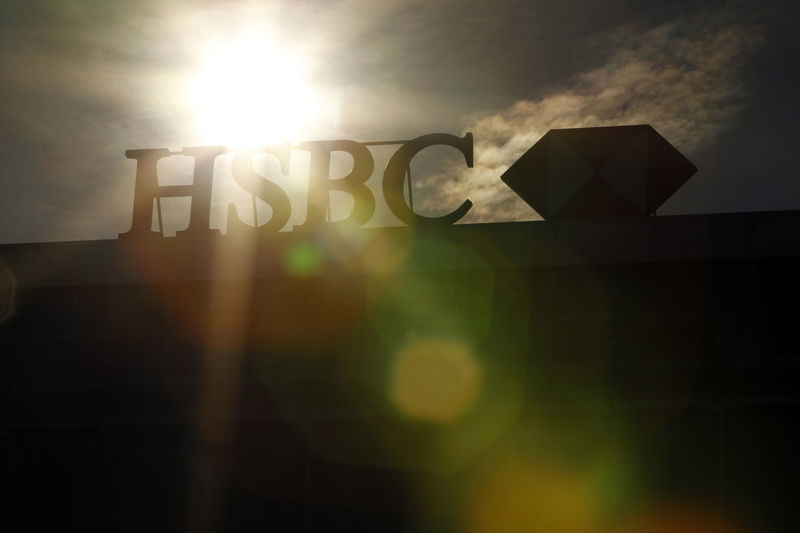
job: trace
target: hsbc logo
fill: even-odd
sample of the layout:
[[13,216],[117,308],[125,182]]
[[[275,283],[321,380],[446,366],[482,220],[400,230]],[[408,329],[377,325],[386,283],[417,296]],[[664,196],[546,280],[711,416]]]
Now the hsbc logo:
[[[697,171],[696,167],[649,125],[635,125],[551,130],[527,151],[499,178],[546,219],[649,216]],[[266,154],[276,158],[284,175],[289,173],[290,153],[296,149],[310,154],[306,218],[297,228],[312,230],[326,224],[358,228],[367,223],[375,213],[376,199],[366,183],[374,171],[374,160],[368,146],[382,144],[400,144],[383,171],[381,186],[386,206],[398,219],[409,226],[450,225],[462,219],[474,204],[465,198],[457,209],[442,216],[428,217],[415,212],[404,194],[407,171],[413,158],[421,151],[432,146],[449,146],[462,153],[466,167],[473,167],[473,135],[468,133],[461,137],[442,133],[435,133],[400,142],[388,141],[362,142],[343,140],[301,142],[296,145],[268,145],[252,151],[236,152],[231,164],[231,173],[235,183],[245,191],[268,204],[272,211],[270,219],[252,226],[241,221],[233,203],[228,208],[229,229],[268,233],[280,230],[289,220],[293,208],[288,194],[277,183],[254,170],[253,157]],[[215,159],[231,151],[223,146],[202,146],[172,152],[165,148],[126,150],[126,156],[137,161],[131,229],[119,237],[151,237],[161,235],[152,231],[153,204],[166,197],[191,197],[189,226],[177,235],[203,236],[219,232],[209,226]],[[194,158],[193,182],[188,185],[158,185],[157,161],[177,154]],[[325,221],[331,191],[340,191],[353,197],[353,208],[345,219],[334,222]],[[344,177],[333,179],[330,174],[331,155],[342,151],[352,159],[352,170]]]

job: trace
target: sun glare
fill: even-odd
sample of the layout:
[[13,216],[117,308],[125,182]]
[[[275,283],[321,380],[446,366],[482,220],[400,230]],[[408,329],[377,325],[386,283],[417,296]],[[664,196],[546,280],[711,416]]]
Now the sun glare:
[[206,49],[200,70],[191,82],[190,90],[193,110],[202,133],[211,143],[226,145],[232,148],[246,148],[268,143],[294,142],[317,114],[317,101],[307,80],[308,66],[302,57],[276,45],[260,35],[246,35],[231,41],[211,45]]

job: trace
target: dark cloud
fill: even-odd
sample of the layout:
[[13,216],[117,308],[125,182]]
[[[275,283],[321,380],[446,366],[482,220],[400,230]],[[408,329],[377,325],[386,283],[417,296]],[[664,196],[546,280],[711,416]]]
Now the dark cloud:
[[729,13],[705,13],[689,19],[679,19],[648,29],[626,27],[592,38],[593,45],[609,51],[604,64],[577,74],[564,87],[536,100],[521,100],[500,112],[475,115],[467,128],[475,134],[476,168],[465,171],[456,166],[419,183],[423,207],[433,209],[442,205],[456,205],[468,197],[476,204],[465,221],[509,220],[538,218],[535,213],[498,179],[504,171],[550,129],[629,124],[650,124],[681,151],[689,155],[714,142],[717,136],[733,124],[746,101],[745,71],[764,38],[765,25],[744,20],[733,20]]
[[[566,0],[558,3],[503,1],[304,2],[272,1],[185,2],[176,0],[130,2],[77,0],[68,2],[6,0],[0,6],[0,242],[102,238],[112,238],[129,227],[135,165],[123,157],[125,148],[166,146],[176,148],[209,142],[197,129],[186,94],[186,82],[202,61],[202,48],[209,39],[228,39],[247,26],[261,28],[286,46],[313,58],[311,81],[326,92],[335,120],[314,124],[306,138],[406,138],[435,131],[455,132],[473,130],[478,167],[451,180],[440,174],[419,181],[415,200],[431,211],[469,196],[475,203],[472,220],[535,217],[499,184],[501,171],[549,128],[648,121],[680,148],[702,158],[701,174],[757,168],[742,148],[742,133],[757,129],[763,159],[771,160],[770,176],[783,176],[768,194],[751,175],[736,175],[740,188],[767,207],[789,201],[794,165],[774,155],[791,144],[793,125],[785,115],[798,107],[783,103],[794,95],[790,69],[783,65],[798,47],[787,2],[672,2]],[[220,195],[232,192],[230,183],[222,180],[217,188]],[[217,195],[215,214],[229,200]],[[781,38],[775,37],[776,20],[782,21]],[[747,201],[726,204],[748,209]],[[699,205],[684,197],[681,206]],[[713,193],[694,189],[697,197]]]

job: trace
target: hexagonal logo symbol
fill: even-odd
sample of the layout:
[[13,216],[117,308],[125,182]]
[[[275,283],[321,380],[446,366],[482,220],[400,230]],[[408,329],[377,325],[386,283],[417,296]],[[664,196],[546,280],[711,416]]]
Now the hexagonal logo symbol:
[[545,219],[596,218],[650,215],[698,171],[694,165],[649,125],[634,125],[550,130],[502,175],[501,179]]

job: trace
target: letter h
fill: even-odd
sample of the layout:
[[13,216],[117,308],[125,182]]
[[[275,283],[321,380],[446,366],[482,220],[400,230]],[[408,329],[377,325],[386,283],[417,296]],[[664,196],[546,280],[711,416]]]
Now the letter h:
[[[211,230],[209,226],[210,218],[212,183],[214,162],[216,157],[227,152],[227,148],[220,146],[188,147],[179,152],[174,153],[165,148],[126,150],[126,158],[137,160],[137,166],[132,221],[131,228],[128,232],[120,234],[119,237],[151,237],[158,234],[151,231],[154,199],[166,197],[191,197],[190,219],[188,227],[177,234],[196,236],[207,235],[219,230]],[[171,155],[187,155],[195,158],[193,183],[189,185],[175,185],[163,186],[158,184],[157,164],[160,159]],[[161,225],[160,201],[159,203],[159,227]],[[163,234],[163,226],[159,232]]]

